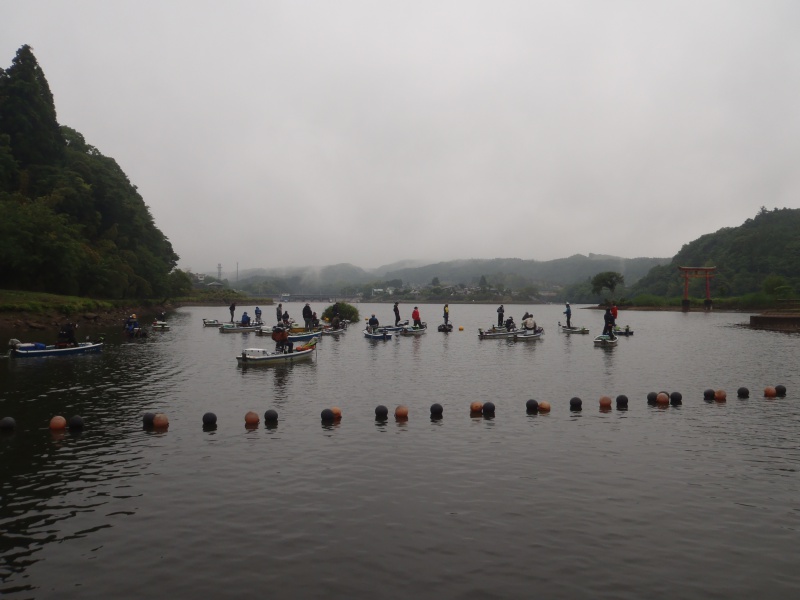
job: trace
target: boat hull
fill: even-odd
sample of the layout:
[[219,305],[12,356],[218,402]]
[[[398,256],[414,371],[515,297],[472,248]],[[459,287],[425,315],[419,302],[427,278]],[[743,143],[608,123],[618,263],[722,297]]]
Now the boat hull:
[[226,325],[219,326],[220,333],[245,333],[258,331],[262,328],[260,325],[248,326],[247,327]]
[[28,358],[58,356],[66,356],[80,354],[98,353],[102,351],[103,343],[83,343],[76,346],[62,348],[58,348],[54,346],[48,346],[43,349],[30,349],[30,350],[15,348],[11,348],[11,356],[17,358]]
[[535,333],[519,333],[513,336],[513,341],[532,341],[537,340],[542,338],[544,332],[540,331]]
[[616,346],[618,339],[616,336],[612,338],[606,335],[599,335],[594,340],[594,346]]
[[310,360],[314,349],[310,348],[305,350],[287,353],[283,353],[259,348],[250,348],[244,350],[241,355],[236,356],[238,365],[275,365]]
[[363,335],[364,333],[365,338],[375,340],[390,340],[393,334],[388,331],[381,331],[376,333],[370,332],[366,330],[363,330]]
[[493,331],[486,331],[482,329],[479,329],[479,339],[495,339],[512,338],[516,335],[520,333],[519,330],[503,331],[505,330]]

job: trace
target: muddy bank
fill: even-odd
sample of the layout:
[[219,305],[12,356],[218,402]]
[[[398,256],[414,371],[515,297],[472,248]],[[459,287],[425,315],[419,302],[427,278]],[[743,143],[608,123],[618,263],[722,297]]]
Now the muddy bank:
[[162,311],[168,311],[176,307],[171,305],[164,306],[134,307],[116,308],[104,311],[77,313],[68,317],[56,310],[32,313],[22,312],[0,312],[0,329],[15,331],[57,331],[64,323],[73,322],[80,327],[105,328],[117,326],[122,327],[126,319],[132,314],[136,314],[138,321],[143,324],[151,322]]

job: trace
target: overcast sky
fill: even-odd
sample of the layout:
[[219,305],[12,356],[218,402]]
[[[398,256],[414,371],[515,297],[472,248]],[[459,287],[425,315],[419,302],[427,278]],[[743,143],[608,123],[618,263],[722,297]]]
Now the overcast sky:
[[172,1],[4,0],[0,9],[0,67],[9,67],[20,45],[30,44],[54,95],[59,122],[77,130],[103,154],[117,159],[180,256],[180,266],[197,272],[262,267],[320,265],[348,262],[367,268],[404,259],[432,262],[460,258],[514,257],[543,260],[593,252],[624,256],[670,256],[700,235],[753,218],[761,206],[800,208],[800,2],[792,1],[433,1]]

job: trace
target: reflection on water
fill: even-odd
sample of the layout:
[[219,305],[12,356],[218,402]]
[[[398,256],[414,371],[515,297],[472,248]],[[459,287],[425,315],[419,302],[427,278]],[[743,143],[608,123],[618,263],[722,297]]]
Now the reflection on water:
[[[371,342],[355,326],[339,338],[323,337],[312,361],[264,368],[238,368],[235,357],[246,347],[268,347],[272,340],[253,335],[224,335],[201,325],[201,318],[226,318],[228,307],[183,309],[168,316],[172,330],[131,342],[109,335],[106,351],[100,355],[0,362],[0,416],[15,416],[18,430],[0,437],[0,593],[4,598],[141,597],[157,589],[159,596],[181,598],[246,596],[257,586],[283,597],[524,597],[534,590],[544,597],[680,598],[790,596],[800,585],[793,559],[800,517],[799,486],[797,337],[733,327],[747,316],[726,314],[622,313],[636,334],[612,348],[594,348],[593,336],[558,333],[561,306],[526,307],[548,331],[541,341],[477,340],[477,329],[493,321],[493,306],[453,306],[455,331]],[[54,414],[84,416],[84,433],[50,433],[47,423]],[[683,407],[649,407],[644,400],[648,391],[682,391]],[[277,409],[279,425],[245,428],[244,413]],[[143,431],[141,417],[147,411],[168,413],[171,424],[167,432]],[[625,393],[630,399],[630,410],[600,410],[598,398]],[[471,400],[493,401],[497,408],[494,418],[470,417]],[[527,398],[550,401],[552,413],[526,415]],[[780,382],[789,389],[787,398],[765,400],[759,391]],[[583,325],[600,330],[603,313],[576,310]],[[321,423],[319,411],[335,405],[344,409],[340,423]],[[728,402],[703,402],[705,388],[729,390]],[[363,312],[391,319],[390,305],[360,305]],[[216,430],[204,430],[201,416],[210,410],[219,417]],[[409,407],[409,420],[397,421],[392,412],[399,403]],[[432,419],[429,408],[436,401],[445,408],[442,419]],[[581,413],[568,410],[573,395],[584,399]],[[387,420],[374,419],[378,403],[390,408]],[[734,389],[749,386],[751,399],[737,400]],[[440,307],[421,307],[426,315]]]

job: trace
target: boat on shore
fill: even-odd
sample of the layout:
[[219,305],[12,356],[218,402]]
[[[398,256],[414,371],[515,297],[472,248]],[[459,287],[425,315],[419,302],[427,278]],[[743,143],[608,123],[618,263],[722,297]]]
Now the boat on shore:
[[615,346],[619,339],[615,336],[603,335],[599,335],[594,338],[594,346]]
[[301,350],[296,350],[292,352],[285,352],[260,348],[247,348],[243,350],[241,354],[236,357],[238,365],[270,365],[291,363],[310,359],[314,349],[314,346]]
[[569,327],[562,325],[560,321],[558,324],[559,331],[570,334],[588,334],[590,330],[588,328],[575,326]]
[[16,358],[25,358],[59,356],[66,356],[78,354],[96,353],[102,351],[103,345],[103,341],[93,342],[82,342],[75,345],[58,344],[54,345],[46,345],[42,343],[23,343],[13,339],[9,341],[9,356]]

